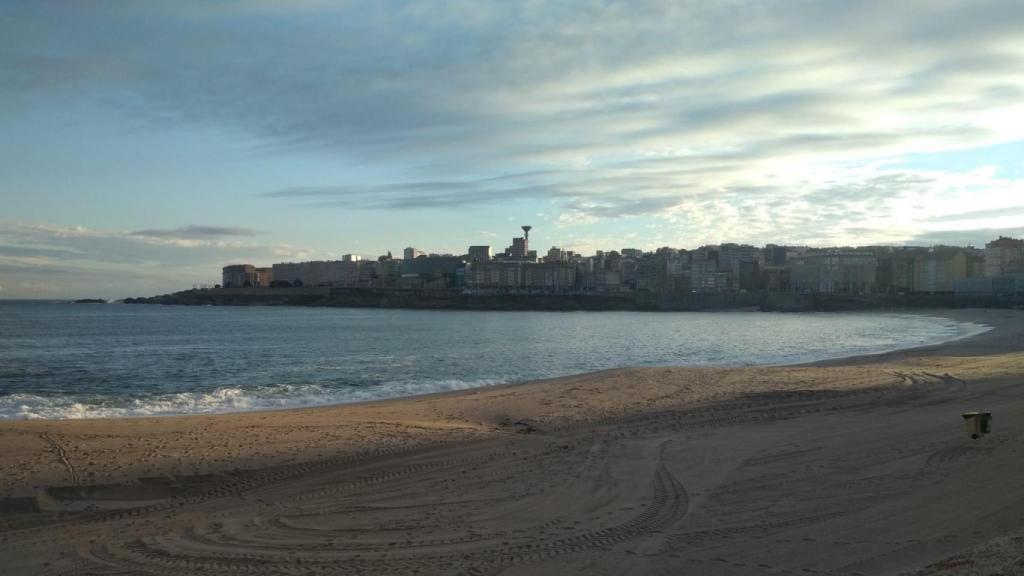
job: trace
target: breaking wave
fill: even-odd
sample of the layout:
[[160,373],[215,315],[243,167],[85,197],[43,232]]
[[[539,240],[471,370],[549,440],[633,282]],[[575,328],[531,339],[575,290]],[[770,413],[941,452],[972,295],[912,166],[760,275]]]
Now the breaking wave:
[[350,403],[457,390],[561,376],[627,366],[737,366],[795,364],[931,345],[971,336],[990,329],[985,325],[931,316],[883,313],[831,313],[777,314],[732,312],[656,313],[630,312],[541,313],[336,309],[124,306],[83,307],[69,304],[0,303],[0,419],[69,419],[243,412]]
[[186,392],[127,397],[123,396],[96,396],[76,395],[44,396],[29,394],[16,394],[0,396],[0,419],[74,419],[228,413],[340,404],[407,396],[462,390],[506,383],[506,380],[488,379],[469,381],[449,379],[430,381],[400,381],[384,383],[373,387],[329,389],[319,385],[287,385],[262,387],[248,390],[235,387],[227,387],[205,392]]

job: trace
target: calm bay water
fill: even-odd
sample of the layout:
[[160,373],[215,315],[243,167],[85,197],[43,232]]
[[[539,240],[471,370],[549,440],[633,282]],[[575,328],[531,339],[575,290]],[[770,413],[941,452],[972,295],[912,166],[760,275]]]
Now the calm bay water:
[[0,418],[69,418],[221,412],[338,403],[459,389],[625,366],[660,365],[703,365],[722,366],[793,363],[878,352],[941,342],[982,332],[986,327],[934,317],[871,313],[817,314],[580,312],[576,313],[319,309],[291,307],[179,307],[0,301]]

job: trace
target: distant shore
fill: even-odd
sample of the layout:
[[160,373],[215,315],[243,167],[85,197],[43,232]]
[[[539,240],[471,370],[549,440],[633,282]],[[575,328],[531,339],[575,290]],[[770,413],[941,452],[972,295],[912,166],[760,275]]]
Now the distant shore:
[[[1013,310],[942,310],[928,312],[993,327],[992,331],[943,344],[797,366],[734,368],[625,368],[548,380],[356,404],[264,412],[134,419],[0,422],[1,489],[0,550],[12,574],[33,573],[44,560],[56,571],[103,569],[164,572],[173,566],[195,573],[214,573],[230,565],[235,573],[297,560],[313,571],[464,573],[470,568],[516,574],[581,572],[600,564],[609,573],[718,570],[733,564],[736,575],[765,569],[889,575],[921,568],[962,552],[968,563],[998,547],[1007,566],[1018,559],[1006,546],[1024,526],[1024,498],[1018,497],[1024,464],[1018,453],[1024,427],[1024,312]],[[978,409],[994,411],[994,434],[977,442],[965,437],[959,413]],[[967,574],[971,564],[946,563],[941,574]]]
[[600,310],[647,311],[694,311],[744,309],[793,312],[802,311],[886,310],[897,309],[1024,308],[1024,301],[1002,298],[970,298],[949,293],[877,294],[855,295],[833,294],[800,294],[788,292],[720,292],[714,293],[680,292],[666,293],[639,291],[618,292],[568,293],[476,293],[457,290],[411,290],[314,287],[309,288],[222,288],[189,290],[158,296],[126,299],[124,303],[135,304],[241,306],[295,306],[326,307],[552,311]]

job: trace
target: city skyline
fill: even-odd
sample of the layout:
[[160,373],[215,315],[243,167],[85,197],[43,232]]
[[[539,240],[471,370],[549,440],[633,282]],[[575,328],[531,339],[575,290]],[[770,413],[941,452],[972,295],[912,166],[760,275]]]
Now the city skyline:
[[341,6],[312,1],[293,3],[8,3],[0,20],[0,206],[0,298],[124,297],[163,293],[209,281],[227,263],[333,259],[350,252],[370,258],[411,245],[429,252],[461,254],[472,244],[504,245],[522,223],[534,224],[530,243],[540,251],[555,246],[588,254],[600,249],[686,247],[726,243],[842,246],[943,244],[981,247],[998,236],[1024,237],[1024,10],[1015,2],[800,2],[787,4],[569,3],[556,5],[352,3]]
[[[504,251],[488,245],[473,245],[458,254],[436,254],[407,246],[397,258],[392,253],[369,259],[347,253],[339,259],[300,262],[256,263],[235,263],[222,267],[222,282],[192,286],[200,290],[184,291],[160,298],[196,303],[195,298],[322,296],[352,289],[368,297],[376,290],[404,298],[425,293],[427,297],[492,294],[563,295],[650,293],[680,296],[689,294],[791,292],[800,294],[893,295],[918,294],[950,294],[984,296],[1019,293],[1024,277],[1024,240],[1001,236],[985,244],[984,249],[941,245],[927,247],[905,246],[812,247],[769,244],[762,248],[747,244],[727,243],[686,248],[663,246],[652,252],[633,248],[601,250],[589,256],[553,246],[547,251],[528,245],[532,225],[522,225],[523,236],[514,237]],[[300,289],[314,292],[284,292],[280,289]]]

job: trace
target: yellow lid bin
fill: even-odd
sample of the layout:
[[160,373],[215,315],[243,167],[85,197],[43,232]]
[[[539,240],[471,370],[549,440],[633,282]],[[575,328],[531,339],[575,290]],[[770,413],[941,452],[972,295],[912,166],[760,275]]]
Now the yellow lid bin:
[[961,415],[964,421],[967,434],[973,439],[979,438],[983,435],[991,432],[991,412],[966,412]]

